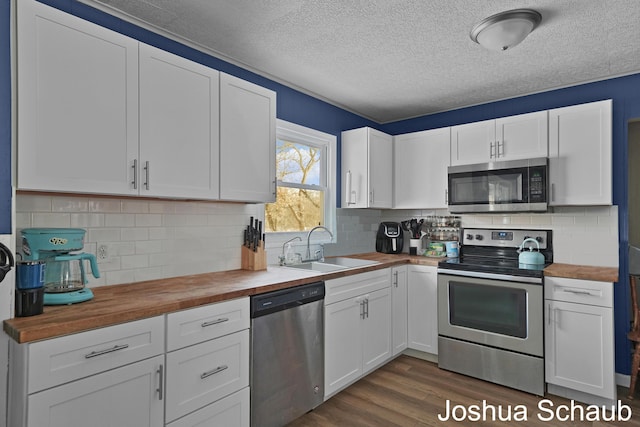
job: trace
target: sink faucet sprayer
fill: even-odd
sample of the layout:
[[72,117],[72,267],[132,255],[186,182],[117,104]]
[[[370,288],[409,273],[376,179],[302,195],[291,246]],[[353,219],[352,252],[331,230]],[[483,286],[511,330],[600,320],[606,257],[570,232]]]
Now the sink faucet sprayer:
[[299,236],[295,236],[297,237],[294,237],[285,242],[282,247],[282,253],[280,257],[279,255],[280,265],[285,265],[286,261],[285,247],[291,242],[297,240],[303,241],[301,240],[303,239]]
[[[331,240],[333,240],[333,235],[331,231],[327,228],[323,226],[315,226],[308,232],[307,239],[306,258],[307,260],[311,258],[310,249],[310,237],[313,231],[317,230],[318,229],[323,229],[327,232],[328,232],[331,237]],[[322,248],[321,253],[319,259],[323,260],[324,257],[323,250]]]

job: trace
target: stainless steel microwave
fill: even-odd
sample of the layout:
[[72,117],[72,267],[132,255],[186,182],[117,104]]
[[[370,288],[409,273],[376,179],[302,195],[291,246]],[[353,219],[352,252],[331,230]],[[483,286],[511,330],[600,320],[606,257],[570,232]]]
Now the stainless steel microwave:
[[497,212],[546,212],[548,207],[548,158],[543,158],[529,159],[468,165],[452,166],[448,167],[448,205],[450,213]]

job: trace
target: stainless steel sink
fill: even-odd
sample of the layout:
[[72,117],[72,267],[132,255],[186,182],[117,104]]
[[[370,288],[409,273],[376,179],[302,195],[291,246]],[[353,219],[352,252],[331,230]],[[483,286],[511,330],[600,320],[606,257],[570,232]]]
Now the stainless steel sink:
[[320,262],[314,261],[312,262],[306,262],[299,264],[286,265],[285,268],[293,268],[307,270],[322,272],[330,272],[340,270],[348,268],[340,265],[331,264],[324,262]]
[[343,257],[326,258],[325,261],[315,261],[305,262],[298,264],[286,265],[285,267],[321,272],[330,272],[378,264],[378,262],[374,261]]

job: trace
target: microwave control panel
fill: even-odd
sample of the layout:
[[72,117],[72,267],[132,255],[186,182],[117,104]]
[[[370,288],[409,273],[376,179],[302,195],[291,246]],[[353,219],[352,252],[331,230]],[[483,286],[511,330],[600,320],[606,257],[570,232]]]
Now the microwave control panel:
[[529,168],[529,203],[543,203],[547,201],[546,198],[547,178],[546,174],[548,169],[544,166],[538,166]]

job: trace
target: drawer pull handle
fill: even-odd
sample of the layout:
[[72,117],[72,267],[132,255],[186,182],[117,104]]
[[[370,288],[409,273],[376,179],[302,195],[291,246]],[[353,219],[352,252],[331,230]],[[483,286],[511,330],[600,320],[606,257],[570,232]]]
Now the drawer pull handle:
[[87,359],[103,355],[121,350],[128,348],[129,346],[128,344],[125,344],[121,345],[116,345],[113,347],[107,349],[95,351],[93,351],[85,355],[86,360]]
[[229,321],[229,318],[218,318],[218,319],[211,321],[205,322],[201,324],[201,327],[206,327]]
[[157,372],[159,376],[159,386],[157,390],[158,394],[159,400],[163,400],[164,379],[164,373],[163,366],[161,363],[157,371]]
[[228,367],[227,365],[222,365],[212,370],[201,374],[200,377],[202,379],[209,377],[225,370],[229,368]]
[[579,295],[587,295],[592,296],[592,294],[590,292],[586,291],[575,290],[569,289],[565,289],[562,291],[566,292]]

